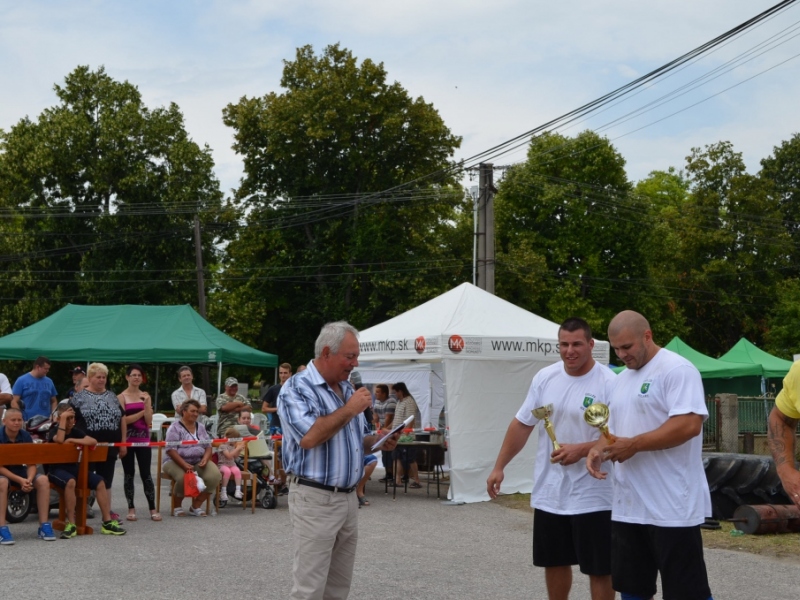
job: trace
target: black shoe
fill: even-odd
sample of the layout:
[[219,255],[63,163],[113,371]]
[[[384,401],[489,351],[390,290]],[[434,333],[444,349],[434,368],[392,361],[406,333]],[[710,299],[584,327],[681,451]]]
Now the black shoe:
[[278,496],[281,496],[288,495],[289,491],[288,487],[283,487],[278,494]]
[[389,481],[392,481],[392,477],[385,477],[380,479],[379,478],[379,483],[385,483]]

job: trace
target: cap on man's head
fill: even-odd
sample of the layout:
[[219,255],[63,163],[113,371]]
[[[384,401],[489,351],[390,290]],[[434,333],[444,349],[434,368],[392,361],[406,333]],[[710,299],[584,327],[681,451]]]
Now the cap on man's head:
[[75,366],[71,371],[72,374],[86,374],[86,372],[83,367],[79,366]]
[[238,386],[238,380],[234,377],[228,377],[225,381],[225,385],[226,387],[233,386]]

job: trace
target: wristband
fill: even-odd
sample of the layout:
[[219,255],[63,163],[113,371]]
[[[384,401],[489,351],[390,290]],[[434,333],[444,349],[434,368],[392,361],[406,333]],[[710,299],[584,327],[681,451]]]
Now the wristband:
[[64,428],[58,427],[57,429],[60,431],[66,431],[66,429]]

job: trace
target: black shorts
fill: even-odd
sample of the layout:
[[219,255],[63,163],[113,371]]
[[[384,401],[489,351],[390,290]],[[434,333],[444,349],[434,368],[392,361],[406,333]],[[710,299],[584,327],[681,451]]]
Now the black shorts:
[[587,575],[604,576],[611,574],[610,548],[611,542],[611,511],[603,511],[573,515],[561,515],[550,513],[540,509],[535,509],[534,514],[533,543],[533,565],[541,567],[553,567],[579,565],[581,572]]
[[650,599],[657,591],[656,581],[659,571],[661,575],[664,600],[707,600],[711,595],[703,554],[702,538],[699,526],[685,527],[663,527],[616,522],[612,522],[612,582],[614,590]]
[[[19,465],[13,465],[9,466],[4,467],[15,475],[24,479],[27,479],[28,474],[28,470],[27,466]],[[0,478],[4,478],[9,480],[9,483],[15,486],[19,486],[16,482],[8,478],[3,475],[0,475]],[[40,473],[36,473],[33,478],[33,482],[34,481],[43,474]]]
[[[48,477],[49,481],[60,488],[65,489],[69,481],[78,478],[75,474],[69,470],[53,466],[48,473]],[[104,483],[104,479],[99,475],[89,471],[88,478],[88,486],[90,490],[96,490],[100,483]]]

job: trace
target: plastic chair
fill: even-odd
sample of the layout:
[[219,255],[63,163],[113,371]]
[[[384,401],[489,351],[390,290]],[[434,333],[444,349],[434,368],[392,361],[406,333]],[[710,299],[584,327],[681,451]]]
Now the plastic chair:
[[206,427],[206,429],[212,439],[217,439],[217,428],[220,415],[216,414],[209,418]]
[[252,413],[252,424],[256,427],[263,431],[268,432],[269,426],[269,421],[268,416],[262,413]]
[[160,413],[154,413],[152,416],[151,431],[150,429],[151,436],[155,434],[157,441],[162,441],[163,437],[163,426],[164,422],[168,419],[167,415]]

